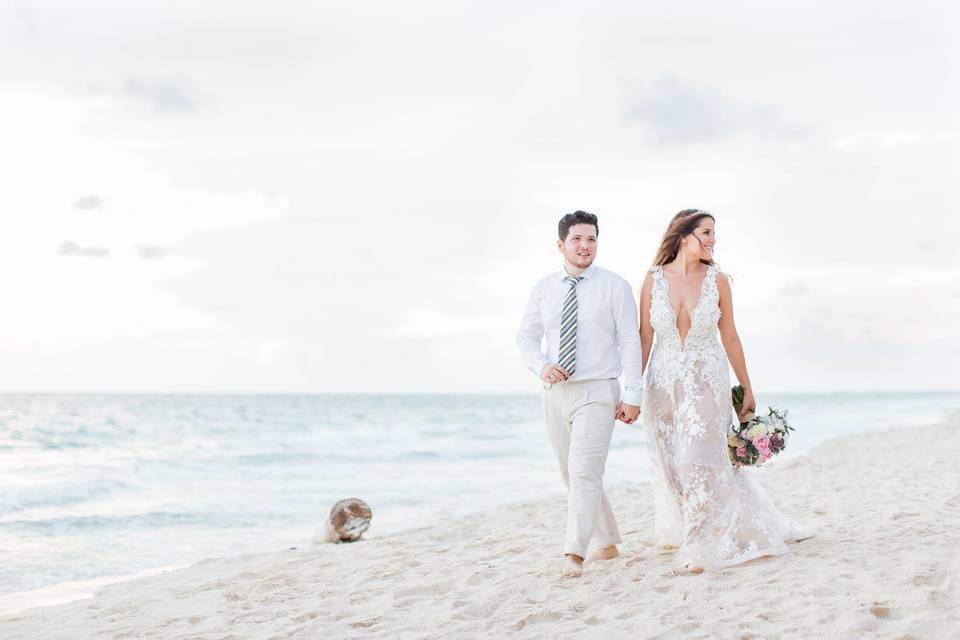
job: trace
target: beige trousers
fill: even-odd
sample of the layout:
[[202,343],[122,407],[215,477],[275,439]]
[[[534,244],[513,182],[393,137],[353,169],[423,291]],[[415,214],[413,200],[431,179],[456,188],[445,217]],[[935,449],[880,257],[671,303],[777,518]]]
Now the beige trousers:
[[568,504],[564,554],[575,554],[584,558],[592,536],[600,548],[621,542],[621,537],[608,499],[603,487],[603,475],[615,419],[615,407],[619,401],[620,389],[617,379],[565,382],[553,385],[546,385],[543,398],[547,434],[559,464],[563,479],[568,488]]

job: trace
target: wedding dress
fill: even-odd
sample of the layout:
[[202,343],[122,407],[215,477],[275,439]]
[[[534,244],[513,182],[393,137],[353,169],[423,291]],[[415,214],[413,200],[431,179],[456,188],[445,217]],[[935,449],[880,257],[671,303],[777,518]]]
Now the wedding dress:
[[655,533],[662,542],[680,547],[680,561],[693,567],[721,567],[745,562],[758,557],[787,553],[786,542],[811,536],[813,532],[790,521],[773,505],[754,476],[757,470],[733,467],[728,456],[727,436],[736,417],[732,405],[728,361],[718,338],[719,305],[718,268],[709,266],[700,290],[700,298],[691,315],[691,326],[685,338],[681,339],[674,310],[670,305],[666,280],[659,266],[651,270],[653,281],[650,319],[656,338],[645,375],[643,418],[651,464],[655,507]]

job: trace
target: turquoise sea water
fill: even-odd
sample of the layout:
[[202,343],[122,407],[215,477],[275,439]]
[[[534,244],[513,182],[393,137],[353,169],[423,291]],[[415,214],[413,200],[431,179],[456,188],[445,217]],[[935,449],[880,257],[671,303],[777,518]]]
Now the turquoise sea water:
[[[0,395],[0,613],[55,602],[58,587],[74,585],[73,594],[82,595],[97,579],[194,562],[201,558],[306,545],[334,502],[343,497],[363,497],[375,510],[369,537],[430,523],[431,519],[480,511],[505,503],[561,495],[563,488],[542,429],[538,396],[356,396]],[[960,393],[884,394],[786,395],[759,398],[761,403],[789,409],[796,432],[782,460],[800,455],[831,436],[934,423],[960,409]],[[618,424],[607,469],[608,483],[643,481],[648,476],[642,429]]]

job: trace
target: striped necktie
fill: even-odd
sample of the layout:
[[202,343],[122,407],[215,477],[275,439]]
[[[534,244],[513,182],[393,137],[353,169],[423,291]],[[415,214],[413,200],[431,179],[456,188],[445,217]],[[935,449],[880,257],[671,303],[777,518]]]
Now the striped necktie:
[[570,284],[563,306],[561,317],[561,330],[559,360],[559,365],[569,373],[572,378],[576,368],[576,337],[578,306],[576,288],[582,277],[566,276],[563,281]]

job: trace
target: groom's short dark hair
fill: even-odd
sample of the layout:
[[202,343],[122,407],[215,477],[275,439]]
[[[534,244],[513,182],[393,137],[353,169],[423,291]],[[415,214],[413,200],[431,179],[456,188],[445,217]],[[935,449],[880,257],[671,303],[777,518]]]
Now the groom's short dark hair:
[[597,236],[599,235],[599,230],[597,217],[593,214],[580,210],[567,214],[561,218],[558,226],[559,238],[561,241],[565,241],[570,227],[579,224],[590,224],[595,227]]

